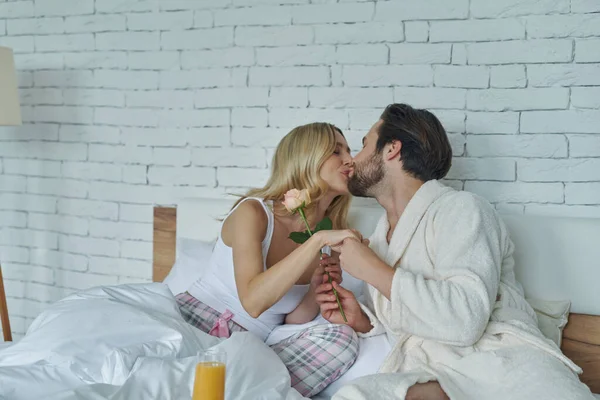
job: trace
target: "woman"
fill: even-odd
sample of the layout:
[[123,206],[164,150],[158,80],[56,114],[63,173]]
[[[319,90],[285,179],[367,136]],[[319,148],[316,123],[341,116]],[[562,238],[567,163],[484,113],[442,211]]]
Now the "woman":
[[[315,299],[315,290],[322,282],[324,271],[330,272],[333,279],[341,283],[341,270],[335,257],[326,257],[320,261],[321,247],[338,245],[346,238],[360,235],[345,228],[350,199],[347,184],[352,167],[352,160],[346,140],[338,127],[324,123],[314,123],[295,128],[280,141],[273,158],[272,174],[265,187],[251,190],[239,200],[225,218],[206,273],[187,292],[177,296],[181,312],[186,320],[203,331],[218,336],[228,337],[231,332],[249,330],[265,340],[275,327],[284,324],[302,324],[313,320],[320,311]],[[327,324],[308,328],[291,337],[271,346],[285,364],[291,376],[292,386],[306,397],[314,396],[346,372],[354,362],[358,353],[358,340],[354,331],[346,325]],[[304,210],[311,229],[326,216],[331,218],[335,230],[318,232],[300,246],[288,238],[290,232],[306,230],[305,226],[299,215],[288,212],[283,205],[284,194],[292,188],[308,190],[312,201]]]

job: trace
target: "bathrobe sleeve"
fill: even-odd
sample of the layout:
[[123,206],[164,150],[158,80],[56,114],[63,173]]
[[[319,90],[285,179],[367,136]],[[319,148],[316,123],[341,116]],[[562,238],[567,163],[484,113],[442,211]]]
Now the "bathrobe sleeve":
[[427,218],[427,223],[431,224],[432,234],[427,235],[429,242],[426,247],[430,257],[433,261],[435,273],[434,279],[427,279],[422,275],[413,273],[403,269],[397,269],[392,282],[390,327],[413,335],[447,344],[461,346],[469,346],[478,341],[487,326],[495,301],[499,284],[504,244],[499,223],[491,206],[469,193],[462,192],[456,195],[452,200],[430,212],[435,213]]

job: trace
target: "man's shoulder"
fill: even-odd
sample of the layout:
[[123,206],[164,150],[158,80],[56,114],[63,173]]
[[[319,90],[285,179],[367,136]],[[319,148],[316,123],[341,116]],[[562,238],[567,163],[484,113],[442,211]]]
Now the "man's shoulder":
[[483,235],[493,239],[488,240],[490,247],[493,243],[497,243],[501,246],[502,252],[509,251],[505,240],[510,238],[506,225],[503,219],[491,203],[486,199],[481,196],[471,192],[452,190],[439,199],[433,213],[433,218],[428,219],[432,223],[430,227],[435,232],[444,232],[455,237],[463,235],[473,235],[479,237]]
[[465,216],[478,214],[495,215],[496,211],[493,205],[486,199],[474,193],[461,190],[450,190],[436,202],[436,204],[438,211],[449,212],[458,212]]
[[503,221],[494,207],[488,200],[472,192],[464,191],[452,190],[439,198],[432,206],[429,220],[432,224],[431,227],[435,230],[441,229],[460,230],[476,229],[476,227],[486,226],[486,230],[499,232],[503,232]]

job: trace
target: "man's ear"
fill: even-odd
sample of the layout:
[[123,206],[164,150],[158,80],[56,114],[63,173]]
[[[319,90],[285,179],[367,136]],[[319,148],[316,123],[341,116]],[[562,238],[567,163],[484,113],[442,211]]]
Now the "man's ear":
[[386,161],[393,160],[399,160],[400,158],[400,153],[402,145],[402,144],[399,140],[395,140],[390,143],[389,143],[385,146],[383,154],[384,158]]

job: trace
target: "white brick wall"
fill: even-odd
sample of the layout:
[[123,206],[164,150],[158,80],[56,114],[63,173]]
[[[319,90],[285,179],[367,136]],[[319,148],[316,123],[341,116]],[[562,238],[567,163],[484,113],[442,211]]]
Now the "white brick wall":
[[455,157],[447,182],[454,187],[473,191],[487,197],[502,212],[600,217],[600,3],[596,0],[237,0],[0,0],[0,44],[14,48],[19,81],[24,126],[0,129],[0,249],[15,337],[20,337],[37,314],[49,303],[75,290],[95,285],[148,281],[151,276],[152,204],[175,204],[178,198],[192,196],[217,197],[265,182],[276,142],[292,127],[312,121],[331,121],[343,129],[353,150],[359,149],[361,138],[389,102],[406,102],[433,110],[448,130]]

